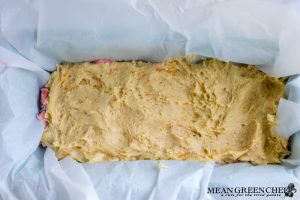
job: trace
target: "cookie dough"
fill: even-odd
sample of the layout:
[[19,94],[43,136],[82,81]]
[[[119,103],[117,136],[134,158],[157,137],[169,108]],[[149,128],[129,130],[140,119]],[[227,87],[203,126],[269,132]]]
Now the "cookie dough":
[[184,58],[157,63],[148,63],[140,61],[127,62],[63,64],[58,66],[46,86],[49,90],[45,118],[48,124],[42,136],[42,144],[53,149],[59,159],[70,156],[81,162],[95,162],[113,160],[140,160],[144,159],[159,160],[196,160],[203,161],[214,160],[220,163],[247,161],[256,164],[279,163],[281,159],[289,153],[287,149],[287,141],[273,131],[279,99],[283,97],[284,83],[281,79],[271,77],[252,66],[237,66],[231,63],[210,59],[203,60],[196,64],[190,64]]

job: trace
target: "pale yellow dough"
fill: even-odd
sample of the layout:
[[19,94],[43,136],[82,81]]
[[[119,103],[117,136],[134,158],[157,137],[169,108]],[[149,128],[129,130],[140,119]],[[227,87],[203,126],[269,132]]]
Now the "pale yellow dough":
[[189,64],[184,58],[160,63],[148,63],[139,61],[96,64],[87,63],[59,65],[46,85],[50,90],[46,115],[49,126],[45,129],[42,139],[42,144],[53,149],[59,159],[68,155],[81,162],[95,162],[111,160],[169,159],[180,160],[196,160],[203,161],[214,160],[220,163],[227,163],[241,161],[249,161],[256,164],[279,163],[281,158],[288,154],[287,141],[276,134],[273,130],[278,102],[283,95],[284,85],[282,80],[271,77],[251,66],[238,67],[231,63],[218,61],[214,59],[207,59],[197,64]]

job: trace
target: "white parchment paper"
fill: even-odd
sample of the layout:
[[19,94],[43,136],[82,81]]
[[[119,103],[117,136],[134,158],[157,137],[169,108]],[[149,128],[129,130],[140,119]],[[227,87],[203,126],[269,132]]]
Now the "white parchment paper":
[[[33,0],[0,0],[0,188],[0,199],[79,199],[221,199],[219,195],[208,195],[207,187],[225,186],[230,187],[267,186],[284,187],[293,182],[299,191],[294,194],[294,199],[300,199],[299,167],[300,163],[300,114],[300,66],[300,7],[299,1],[246,0],[216,1],[211,0],[201,1],[192,0],[170,1],[150,0],[146,1],[130,0],[113,1],[95,0],[47,0],[43,1]],[[218,165],[211,163],[180,161],[156,161],[110,162],[95,164],[80,164],[69,158],[58,161],[51,150],[38,147],[44,126],[35,118],[38,112],[38,98],[39,88],[47,81],[49,74],[46,70],[51,71],[55,69],[55,64],[64,61],[87,61],[99,58],[125,59],[137,59],[156,61],[181,55],[193,54],[238,62],[256,64],[264,71],[275,76],[290,76],[286,89],[288,100],[281,99],[278,110],[276,131],[286,138],[291,138],[292,155],[280,165],[255,166],[245,163]],[[224,199],[250,199],[245,197],[224,197]],[[265,197],[253,197],[252,199],[270,199]],[[281,197],[272,197],[271,199],[283,199]]]

